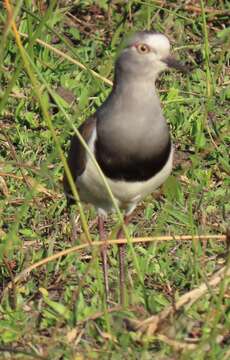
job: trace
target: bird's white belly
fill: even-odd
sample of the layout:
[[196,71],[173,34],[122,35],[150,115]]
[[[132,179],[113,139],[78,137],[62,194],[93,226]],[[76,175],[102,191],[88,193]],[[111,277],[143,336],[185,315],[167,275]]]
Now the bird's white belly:
[[[169,157],[166,163],[159,173],[155,174],[153,177],[146,181],[129,182],[120,180],[112,180],[106,177],[107,182],[119,206],[126,209],[129,212],[134,209],[137,203],[147,195],[151,193],[164,183],[164,182],[171,173],[173,160],[173,146],[172,148]],[[93,204],[96,208],[101,209],[107,212],[113,209],[112,203],[103,181],[99,173],[91,159],[88,156],[88,158],[85,170],[81,176],[77,178],[77,183],[81,199],[86,202]],[[90,149],[93,150],[94,146],[95,133],[89,144]]]

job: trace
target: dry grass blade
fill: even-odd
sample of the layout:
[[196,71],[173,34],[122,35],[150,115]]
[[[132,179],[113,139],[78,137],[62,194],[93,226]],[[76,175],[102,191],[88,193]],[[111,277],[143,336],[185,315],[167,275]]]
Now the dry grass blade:
[[185,305],[190,306],[200,298],[208,292],[209,287],[212,288],[216,287],[224,278],[230,276],[230,268],[224,266],[212,276],[208,283],[209,284],[203,283],[197,288],[192,290],[181,296],[177,302],[173,305],[171,305],[164,309],[160,314],[152,316],[144,320],[139,322],[139,324],[136,323],[136,327],[139,331],[147,333],[150,336],[154,334],[159,327],[175,310],[177,311]]
[[26,179],[29,185],[33,188],[39,193],[42,193],[52,198],[60,198],[62,195],[53,191],[48,189],[37,181],[36,179],[26,175],[23,176],[25,177],[15,175],[10,173],[0,172],[0,189],[3,193],[3,195],[7,197],[9,194],[9,192],[5,180],[4,182],[4,177],[14,178],[15,179],[20,181],[24,181],[24,179]]
[[[105,316],[105,311],[99,311],[97,312],[96,313],[92,315],[80,322],[80,324],[84,324],[88,322],[89,321],[95,320],[102,317],[104,314]],[[122,310],[122,307],[120,306],[115,306],[111,308],[108,308],[106,311],[108,313],[118,312]]]
[[[59,252],[42,260],[41,260],[25,269],[14,278],[14,284],[21,280],[27,276],[35,269],[50,262],[74,252],[79,252],[90,247],[97,247],[102,245],[105,243],[102,241],[95,241],[90,245],[87,243],[72,247],[68,249]],[[199,236],[185,235],[182,236],[167,236],[145,237],[133,238],[131,242],[134,244],[137,243],[145,243],[157,241],[200,241],[207,240],[226,241],[226,235],[201,235]],[[114,240],[107,240],[107,244],[110,245],[126,244],[128,242],[127,239],[116,239]],[[12,288],[12,283],[10,282],[5,288],[3,292],[3,297],[7,290]]]
[[[112,84],[113,86],[113,82],[102,76],[93,70],[89,69],[84,65],[80,62],[72,58],[72,57],[51,45],[40,39],[36,39],[36,42],[43,46],[44,47],[52,51],[60,56],[65,59],[81,68],[81,69],[90,71],[95,77],[101,80],[105,83],[111,86]],[[28,37],[28,35],[20,32],[18,33],[23,37]]]
[[191,350],[195,349],[197,345],[196,344],[192,344],[176,340],[169,338],[166,336],[162,334],[160,334],[156,336],[157,339],[169,345],[175,349],[173,350],[180,351]]

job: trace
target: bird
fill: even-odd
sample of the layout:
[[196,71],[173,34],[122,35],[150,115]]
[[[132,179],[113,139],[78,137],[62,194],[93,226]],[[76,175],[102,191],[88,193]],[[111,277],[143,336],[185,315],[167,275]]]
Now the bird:
[[[124,220],[127,225],[134,210],[139,202],[163,184],[170,174],[172,170],[174,149],[170,134],[169,127],[163,114],[155,83],[161,73],[172,68],[186,72],[186,67],[171,54],[169,38],[165,35],[154,31],[136,31],[127,38],[115,62],[114,79],[112,90],[102,105],[88,118],[79,126],[79,131],[94,156],[108,183],[118,206],[124,211]],[[102,179],[92,160],[75,133],[71,141],[67,162],[81,201],[93,205],[97,211],[98,217],[98,227],[100,240],[106,241],[105,222],[109,213],[114,211],[114,205],[105,187]],[[119,264],[120,302],[123,306],[125,300],[125,245],[121,243],[118,247]],[[108,301],[109,291],[107,247],[102,245],[101,252],[106,301]],[[73,203],[74,199],[66,173],[64,173],[63,184],[69,206]],[[120,228],[117,237],[122,237],[122,232]]]

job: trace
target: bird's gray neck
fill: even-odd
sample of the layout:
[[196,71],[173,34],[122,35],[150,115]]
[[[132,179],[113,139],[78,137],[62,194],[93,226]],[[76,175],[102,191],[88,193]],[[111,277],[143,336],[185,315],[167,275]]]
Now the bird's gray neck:
[[152,151],[159,151],[168,141],[169,137],[168,128],[162,113],[159,99],[156,92],[154,80],[148,78],[144,79],[139,76],[130,76],[130,74],[122,74],[116,73],[115,78],[114,85],[111,93],[105,102],[97,112],[98,121],[97,130],[100,141],[105,141],[118,150],[133,152],[137,152],[141,150],[144,155]]
[[137,76],[133,77],[124,74],[118,78],[116,74],[112,91],[106,101],[98,111],[99,118],[106,119],[107,127],[109,122],[111,123],[119,125],[131,122],[134,127],[139,126],[141,121],[143,125],[148,123],[158,122],[163,117],[162,114],[159,97],[156,92],[155,84],[152,79],[143,79]]
[[112,93],[118,96],[125,96],[128,100],[130,97],[130,101],[134,101],[136,104],[136,100],[140,100],[140,99],[147,104],[150,104],[154,97],[159,104],[159,100],[156,93],[155,80],[151,78],[146,77],[145,79],[138,75],[132,76],[129,74],[117,72],[115,75],[114,83]]

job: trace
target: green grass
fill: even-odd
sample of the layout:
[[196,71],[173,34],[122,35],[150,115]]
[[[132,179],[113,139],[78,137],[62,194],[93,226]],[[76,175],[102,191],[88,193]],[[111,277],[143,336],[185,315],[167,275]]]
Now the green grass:
[[[128,321],[141,320],[158,313],[179,299],[184,294],[205,282],[225,264],[229,267],[228,251],[225,243],[212,240],[205,243],[186,241],[151,242],[128,247],[126,261],[128,265],[127,308],[108,313],[105,307],[103,281],[98,248],[72,253],[36,268],[16,283],[12,290],[3,291],[24,269],[61,251],[83,243],[90,237],[93,241],[98,240],[95,210],[82,204],[82,209],[75,207],[71,213],[82,217],[82,226],[79,218],[74,237],[62,188],[63,156],[67,151],[74,124],[77,128],[105,99],[111,88],[101,77],[112,80],[114,60],[122,35],[132,30],[151,29],[166,33],[170,38],[177,57],[192,68],[187,76],[174,72],[163,74],[158,82],[159,92],[176,148],[176,160],[173,173],[156,196],[149,196],[135,211],[132,223],[128,228],[131,237],[170,235],[224,234],[228,226],[229,210],[229,83],[228,64],[229,32],[227,25],[230,9],[223,2],[210,1],[188,7],[167,0],[162,8],[159,1],[129,1],[127,5],[122,2],[108,6],[106,1],[80,1],[75,5],[58,6],[54,0],[45,10],[29,1],[18,1],[13,11],[18,31],[29,36],[21,38],[22,45],[18,47],[7,17],[7,11],[0,5],[0,26],[2,30],[0,57],[0,244],[1,286],[2,293],[0,309],[0,359],[123,359],[225,359],[229,359],[230,325],[229,277],[210,290],[191,306],[185,307],[171,316],[153,336],[142,334],[128,325]],[[109,249],[110,260],[109,278],[111,289],[111,307],[116,306],[119,300],[117,249],[115,245]],[[117,214],[108,219],[107,227],[109,238],[114,239],[120,220]],[[71,60],[43,46],[37,39],[42,40],[70,56]],[[67,96],[60,95],[60,87],[69,90]],[[75,64],[74,59],[85,66],[85,70]],[[192,339],[196,346],[192,351],[189,347]],[[173,341],[167,343],[162,334]],[[91,70],[96,71],[100,76],[95,76]]]

